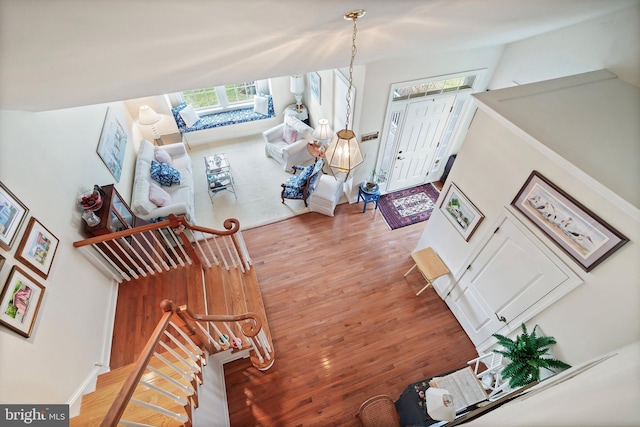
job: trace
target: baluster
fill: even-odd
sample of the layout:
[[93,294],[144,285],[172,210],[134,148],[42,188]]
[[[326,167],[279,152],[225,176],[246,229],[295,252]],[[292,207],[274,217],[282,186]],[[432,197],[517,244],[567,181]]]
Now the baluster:
[[[122,243],[129,249],[130,253],[134,255],[138,260],[140,264],[141,264],[146,268],[150,275],[151,274],[155,274],[155,271],[151,267],[146,260],[141,257],[139,253],[135,250],[126,238],[122,238]],[[146,273],[141,272],[141,275],[142,273],[144,277],[146,277]]]
[[[144,277],[146,277],[146,271],[131,257],[130,253],[133,253],[137,255],[133,250],[125,238],[121,237],[118,242],[118,239],[113,239],[113,242],[117,244],[122,253],[128,258],[130,262],[140,274]],[[120,246],[120,241],[131,250],[129,251],[125,249]],[[131,264],[126,264],[129,265]]]
[[176,235],[175,231],[171,228],[169,228],[170,234],[175,243],[175,247],[179,248],[182,254],[182,258],[186,260],[189,265],[193,264],[193,261],[184,249],[183,244],[180,238]]
[[113,239],[113,240],[103,242],[103,246],[105,246],[111,253],[123,266],[123,268],[127,268],[130,275],[137,279],[139,277],[129,263],[125,262],[119,254],[115,250],[111,245],[115,245],[120,251],[122,253],[127,254],[120,245],[117,240]]
[[[83,253],[84,255],[93,259],[100,265],[102,266],[103,271],[107,272],[111,277],[119,283],[122,282],[123,278],[122,271],[115,266],[110,265],[109,260],[105,258],[103,253],[93,245],[88,246],[84,246],[79,248]],[[95,252],[97,252],[102,256],[97,256]],[[120,275],[113,271],[114,270],[118,271]]]

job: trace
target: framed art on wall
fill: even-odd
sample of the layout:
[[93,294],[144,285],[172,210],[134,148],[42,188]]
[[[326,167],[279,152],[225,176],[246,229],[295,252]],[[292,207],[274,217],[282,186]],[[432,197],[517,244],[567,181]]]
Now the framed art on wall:
[[310,88],[311,92],[313,95],[317,100],[318,104],[321,104],[321,79],[318,73],[316,72],[312,72],[309,74],[310,78]]
[[455,229],[459,232],[466,241],[470,239],[477,227],[484,218],[484,216],[462,192],[454,183],[451,183],[443,200],[440,206],[440,210],[453,225]]
[[6,250],[10,249],[16,238],[21,226],[29,211],[25,205],[0,181],[0,247]]
[[45,280],[48,276],[59,242],[58,239],[37,220],[32,216],[18,248],[15,258],[22,262]]
[[107,108],[106,115],[99,141],[97,149],[98,154],[116,180],[116,182],[119,182],[121,175],[126,149],[127,139],[127,135],[123,127],[113,113],[112,108]]
[[45,289],[45,287],[37,282],[17,266],[13,266],[0,296],[0,324],[26,337],[30,337],[38,313]]
[[587,273],[627,242],[627,238],[547,179],[538,172],[533,171],[512,202],[511,205],[531,221],[560,248],[580,265]]

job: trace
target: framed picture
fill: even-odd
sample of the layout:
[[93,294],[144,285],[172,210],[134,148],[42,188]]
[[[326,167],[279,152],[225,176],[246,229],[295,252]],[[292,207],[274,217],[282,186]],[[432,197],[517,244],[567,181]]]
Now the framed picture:
[[485,217],[470,201],[454,183],[451,183],[441,204],[440,209],[448,220],[452,223],[455,229],[461,234],[465,241],[469,241],[472,235],[480,223]]
[[321,79],[318,73],[316,72],[311,72],[310,75],[310,88],[311,92],[313,95],[317,100],[318,104],[321,104]]
[[550,239],[572,258],[587,272],[591,270],[627,242],[627,238],[536,171],[533,171],[512,202],[511,205],[531,221],[547,235]]
[[0,181],[0,247],[6,250],[10,249],[16,238],[21,226],[29,211],[25,205]]
[[13,266],[0,296],[0,324],[26,337],[30,337],[44,293],[45,287],[37,282],[17,266]]
[[33,217],[31,217],[26,230],[20,243],[15,258],[22,262],[45,280],[48,276],[59,242],[58,239],[37,220]]
[[121,176],[127,141],[127,135],[123,127],[113,113],[111,108],[107,108],[107,111],[100,138],[97,149],[98,154],[116,180],[118,183]]

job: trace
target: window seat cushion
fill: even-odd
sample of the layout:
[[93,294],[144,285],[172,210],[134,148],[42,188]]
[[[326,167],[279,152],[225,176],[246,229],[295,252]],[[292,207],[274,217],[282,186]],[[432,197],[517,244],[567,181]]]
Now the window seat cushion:
[[191,127],[187,126],[180,113],[188,105],[184,102],[171,109],[176,123],[181,134],[207,129],[264,119],[275,117],[275,114],[272,97],[267,95],[268,101],[268,114],[265,115],[255,112],[253,105],[249,107],[236,110],[205,115],[201,115],[199,120],[195,123]]

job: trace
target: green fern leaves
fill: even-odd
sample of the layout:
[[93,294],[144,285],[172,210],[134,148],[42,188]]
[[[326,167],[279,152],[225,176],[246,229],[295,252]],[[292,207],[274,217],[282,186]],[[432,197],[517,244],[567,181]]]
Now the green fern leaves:
[[524,323],[522,325],[522,333],[516,337],[515,341],[501,334],[492,334],[503,348],[503,350],[493,350],[507,357],[512,361],[502,371],[502,379],[509,379],[509,383],[510,387],[515,388],[523,386],[532,382],[540,380],[540,370],[544,368],[549,370],[570,368],[570,366],[564,362],[555,358],[545,357],[548,353],[550,346],[556,343],[555,337],[546,336],[538,337],[536,334],[537,324],[534,328],[530,335]]

